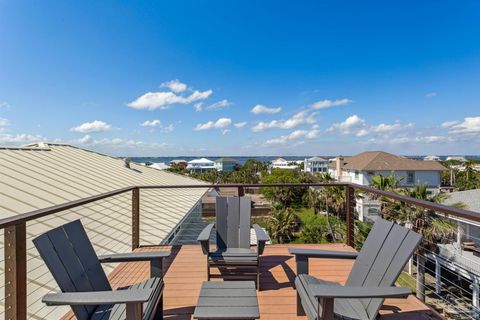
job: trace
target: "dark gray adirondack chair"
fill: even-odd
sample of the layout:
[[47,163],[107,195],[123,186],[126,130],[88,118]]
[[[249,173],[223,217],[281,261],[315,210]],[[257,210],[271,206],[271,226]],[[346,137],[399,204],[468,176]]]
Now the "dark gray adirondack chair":
[[[162,259],[170,254],[170,251],[120,254],[98,257],[80,221],[80,219],[51,230],[37,237],[33,241],[42,258],[61,289],[62,293],[46,294],[42,301],[50,306],[65,305],[70,305],[75,315],[78,320],[118,320],[163,319],[163,282]],[[130,287],[113,291],[100,262],[122,262],[126,261],[151,261],[151,279]]]
[[[307,315],[310,320],[317,320],[345,319],[371,320],[376,318],[385,298],[392,297],[405,297],[412,293],[408,288],[395,287],[394,284],[406,263],[415,251],[421,240],[421,235],[397,224],[379,218],[375,223],[360,252],[356,253],[320,250],[290,249],[289,251],[296,256],[297,272],[295,283],[297,294],[297,315]],[[356,259],[345,285],[341,286],[337,283],[318,279],[308,275],[308,258],[347,259]]]
[[[207,277],[208,281],[213,277],[210,272],[210,267],[231,267],[256,268],[256,284],[258,290],[259,288],[259,256],[263,254],[265,245],[269,238],[265,232],[259,225],[255,224],[252,226],[256,234],[257,244],[256,250],[250,249],[250,229],[251,207],[251,197],[216,197],[216,223],[207,225],[197,239],[201,244],[203,253],[207,255]],[[216,229],[216,251],[210,252],[209,240],[214,225]],[[244,273],[244,277],[251,278],[252,276]],[[243,279],[242,275],[235,275]]]

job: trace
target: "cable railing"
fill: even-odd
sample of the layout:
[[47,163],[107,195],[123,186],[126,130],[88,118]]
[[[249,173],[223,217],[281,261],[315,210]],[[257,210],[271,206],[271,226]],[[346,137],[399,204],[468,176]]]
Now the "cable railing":
[[[107,249],[122,251],[138,248],[143,245],[160,244],[160,238],[167,239],[165,243],[171,243],[182,230],[159,230],[157,226],[164,222],[159,219],[159,209],[169,213],[182,203],[181,198],[194,194],[200,198],[203,193],[212,188],[237,188],[239,196],[244,195],[246,189],[263,187],[268,188],[276,188],[343,187],[345,202],[343,207],[345,230],[345,243],[353,247],[355,243],[354,223],[355,217],[355,191],[361,191],[432,210],[448,216],[453,216],[480,222],[480,214],[470,211],[451,207],[440,204],[412,198],[386,191],[347,182],[335,182],[333,183],[289,183],[267,184],[210,184],[133,186],[123,188],[54,206],[16,215],[0,220],[0,230],[4,235],[4,242],[0,244],[2,251],[0,258],[0,267],[4,271],[3,296],[0,303],[0,315],[3,314],[5,319],[16,319],[21,320],[41,318],[42,311],[35,316],[27,312],[35,303],[39,303],[41,295],[56,288],[42,287],[42,282],[52,276],[48,273],[42,272],[40,266],[41,262],[30,241],[48,228],[52,228],[76,219],[90,219],[89,225],[92,241],[101,254],[107,248],[100,245],[107,240],[110,244]],[[161,206],[155,205],[154,201],[163,197],[175,197],[179,201],[166,202]],[[161,219],[178,223],[182,220],[181,214],[170,214]],[[27,289],[27,279],[38,281],[38,287]],[[95,207],[95,217],[91,216],[92,207]],[[173,190],[182,190],[182,192],[173,192]],[[462,288],[467,296],[467,290]],[[445,279],[445,284],[450,280]]]

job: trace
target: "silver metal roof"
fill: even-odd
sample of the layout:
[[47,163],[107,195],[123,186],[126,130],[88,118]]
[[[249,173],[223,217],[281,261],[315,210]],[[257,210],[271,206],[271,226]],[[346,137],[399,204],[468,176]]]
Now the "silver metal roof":
[[[68,145],[50,144],[39,144],[26,147],[0,147],[0,219],[11,216],[134,185],[169,185],[202,184],[198,180],[132,163],[128,169],[124,160]],[[31,241],[36,236],[52,228],[76,219],[81,219],[98,254],[131,251],[131,192],[119,195],[27,223],[28,319],[57,319],[70,309],[63,307],[46,307],[40,300],[44,294],[58,289],[51,275],[40,258]],[[140,207],[141,223],[140,238],[142,245],[161,244],[195,206],[205,192],[205,189],[153,189],[140,191]],[[0,319],[3,314],[4,279],[0,276]],[[3,237],[0,233],[0,267],[3,273],[4,265]],[[107,273],[113,269],[113,264],[104,266]]]

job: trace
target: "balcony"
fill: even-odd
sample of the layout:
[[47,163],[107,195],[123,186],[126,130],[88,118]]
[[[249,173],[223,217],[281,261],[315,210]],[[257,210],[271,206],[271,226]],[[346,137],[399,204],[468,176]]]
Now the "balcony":
[[[185,219],[183,227],[169,231],[164,242],[153,246],[155,231],[155,217],[144,216],[145,212],[152,212],[148,202],[154,192],[159,192],[157,196],[172,195],[171,190],[181,190],[176,196],[210,188],[230,187],[238,189],[238,194],[243,195],[245,189],[261,185],[195,185],[133,186],[0,220],[0,228],[4,233],[5,241],[0,259],[4,268],[4,293],[1,314],[4,319],[73,319],[67,307],[47,307],[41,303],[41,297],[49,292],[58,290],[32,244],[31,239],[51,228],[79,218],[89,223],[88,233],[99,254],[125,251],[126,248],[137,251],[172,250],[171,255],[165,265],[165,299],[164,310],[167,319],[190,319],[196,303],[201,283],[206,280],[206,269],[205,258],[199,245],[192,243],[177,244],[183,235],[201,230],[200,212],[193,212]],[[354,184],[336,183],[263,185],[270,187],[342,187],[345,191],[345,203],[346,243],[318,244],[269,244],[261,261],[261,289],[258,293],[261,319],[306,319],[296,316],[296,302],[293,282],[296,274],[295,259],[288,253],[288,248],[295,247],[351,251],[355,241],[354,222],[355,190],[373,193],[399,201],[406,202],[442,213],[479,221],[478,214],[433,203],[409,198],[396,194]],[[382,319],[442,319],[433,308],[410,295],[407,299],[387,299],[380,312]],[[132,263],[109,264],[105,267],[114,288],[135,283],[148,277],[148,263],[136,262]],[[352,265],[352,261],[342,260],[321,259],[312,261],[310,269],[312,275],[328,280],[344,283]],[[105,209],[105,215],[101,220],[93,221],[86,207],[96,204]],[[468,309],[462,309],[458,312],[461,319],[477,317]],[[126,218],[129,224],[119,223],[119,216],[111,216],[112,211]]]

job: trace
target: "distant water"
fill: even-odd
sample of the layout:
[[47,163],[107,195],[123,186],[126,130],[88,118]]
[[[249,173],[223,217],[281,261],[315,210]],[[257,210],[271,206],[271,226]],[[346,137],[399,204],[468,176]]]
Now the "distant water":
[[[147,162],[156,163],[160,163],[162,162],[168,164],[171,160],[178,159],[182,159],[188,161],[199,158],[203,158],[200,156],[177,156],[175,157],[131,157],[131,160],[138,163],[143,163]],[[264,162],[268,162],[278,158],[278,156],[231,156],[230,158],[236,159],[242,166],[248,159],[255,159]],[[309,158],[313,156],[281,156],[288,161],[294,161],[299,160],[303,161],[305,158]],[[412,159],[418,159],[422,160],[425,156],[420,155],[418,156],[405,156]],[[204,157],[211,160],[215,160],[222,157],[229,157],[227,156],[210,156],[208,157]],[[476,156],[464,155],[465,158],[470,158],[480,160],[480,156]],[[444,156],[439,156],[441,160],[445,160],[449,155],[442,155]],[[327,158],[332,158],[336,156],[321,156]]]

